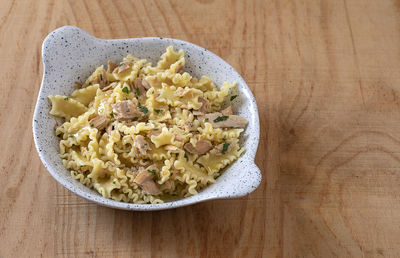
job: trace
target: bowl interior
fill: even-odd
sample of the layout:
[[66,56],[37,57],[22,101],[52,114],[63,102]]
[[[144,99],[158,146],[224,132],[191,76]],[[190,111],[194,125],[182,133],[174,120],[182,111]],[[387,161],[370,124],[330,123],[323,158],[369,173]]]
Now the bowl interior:
[[[157,210],[182,206],[210,199],[238,197],[248,194],[258,186],[261,180],[261,174],[254,161],[259,139],[259,122],[257,108],[254,97],[242,78],[232,67],[216,55],[205,49],[190,43],[175,39],[161,38],[141,38],[110,40],[104,40],[96,38],[76,27],[67,26],[58,29],[49,34],[43,43],[42,52],[44,67],[43,79],[36,106],[33,122],[33,127],[35,142],[40,156],[45,166],[55,179],[68,189],[83,197],[103,205],[116,208],[134,210]],[[71,95],[75,81],[84,81],[98,65],[106,64],[108,60],[119,61],[129,53],[138,58],[145,58],[155,64],[168,45],[173,45],[175,49],[184,49],[186,62],[185,68],[191,75],[199,78],[203,75],[209,76],[219,87],[224,81],[237,82],[237,92],[238,96],[232,104],[235,113],[247,118],[250,122],[241,139],[246,151],[242,157],[227,168],[221,177],[217,179],[216,183],[208,187],[197,195],[175,201],[162,204],[134,204],[118,202],[104,198],[95,191],[88,188],[73,179],[63,165],[58,153],[59,142],[54,133],[56,119],[49,114],[50,107],[47,96],[60,94]]]

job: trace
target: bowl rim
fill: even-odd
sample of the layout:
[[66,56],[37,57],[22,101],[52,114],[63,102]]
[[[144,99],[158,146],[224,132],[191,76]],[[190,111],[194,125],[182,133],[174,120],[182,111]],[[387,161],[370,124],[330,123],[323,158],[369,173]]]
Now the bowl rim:
[[[255,163],[255,157],[259,143],[260,133],[260,128],[258,110],[255,98],[244,80],[241,76],[230,64],[214,53],[204,48],[193,43],[178,39],[161,37],[146,37],[134,38],[106,39],[98,38],[94,36],[82,29],[74,26],[62,26],[49,33],[44,40],[42,46],[42,52],[43,74],[40,88],[38,94],[32,121],[33,136],[36,149],[42,163],[47,170],[57,182],[75,194],[83,198],[103,206],[119,209],[137,211],[152,211],[169,209],[187,206],[205,201],[217,199],[228,199],[241,197],[247,195],[255,190],[262,180],[261,171]],[[41,146],[39,142],[38,123],[40,101],[43,101],[42,90],[44,86],[47,73],[45,54],[48,50],[47,47],[52,36],[59,33],[63,33],[67,30],[75,30],[80,32],[80,34],[97,41],[113,42],[131,40],[149,40],[172,41],[178,44],[183,43],[192,48],[206,51],[214,58],[223,63],[235,73],[237,74],[240,84],[244,89],[248,95],[249,100],[254,101],[254,108],[255,116],[254,127],[256,135],[251,134],[255,139],[256,144],[250,149],[245,150],[251,159],[248,162],[251,170],[255,170],[257,178],[254,178],[254,183],[252,188],[246,191],[236,192],[229,195],[206,195],[202,198],[193,200],[197,195],[159,204],[141,204],[121,202],[106,198],[99,194],[95,196],[91,193],[87,193],[68,184],[59,174],[48,160],[43,151],[40,151]]]

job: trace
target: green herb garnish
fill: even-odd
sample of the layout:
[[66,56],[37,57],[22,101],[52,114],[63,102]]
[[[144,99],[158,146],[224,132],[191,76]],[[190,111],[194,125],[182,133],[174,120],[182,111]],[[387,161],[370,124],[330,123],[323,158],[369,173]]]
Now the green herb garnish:
[[133,121],[137,121],[138,119],[138,117],[134,117],[133,120]]
[[159,109],[154,109],[154,111],[158,114],[162,113],[164,111]]
[[140,108],[141,112],[143,112],[145,114],[149,113],[148,112],[148,108],[144,106],[141,105],[139,101],[138,106]]
[[73,138],[75,136],[70,135],[67,137]]
[[65,97],[64,100],[68,101],[70,99],[67,97]]
[[156,170],[152,169],[154,170],[147,170],[148,172],[152,174],[156,177],[157,177]]
[[205,118],[205,122],[208,122],[209,120],[209,118]]
[[92,123],[89,125],[92,127],[94,127],[94,124]]
[[223,148],[221,152],[223,154],[225,154],[228,149],[228,148],[230,144],[228,143],[224,143],[223,146]]
[[238,95],[234,95],[230,97],[230,101],[234,100]]
[[122,92],[129,94],[130,92],[130,90],[126,87],[125,86],[122,90]]
[[228,116],[224,116],[226,115],[222,116],[218,116],[216,119],[212,120],[216,123],[216,122],[225,121],[230,117]]
[[92,85],[92,82],[89,82],[88,85]]
[[75,175],[73,176],[77,176],[77,173],[76,172],[72,173]]
[[136,95],[139,96],[140,96],[140,92],[139,88],[136,88]]
[[114,184],[117,182],[113,181],[113,185]]
[[239,152],[242,148],[240,147],[237,151]]

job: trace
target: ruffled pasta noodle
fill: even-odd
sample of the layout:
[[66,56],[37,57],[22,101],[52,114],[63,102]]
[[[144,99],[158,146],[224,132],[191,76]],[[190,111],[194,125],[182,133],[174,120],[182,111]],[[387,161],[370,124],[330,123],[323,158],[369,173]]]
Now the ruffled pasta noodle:
[[207,114],[221,111],[221,106],[230,106],[230,101],[234,101],[231,90],[236,84],[226,82],[219,90],[209,77],[203,76],[198,79],[183,71],[185,58],[183,50],[175,51],[171,45],[162,56],[155,67],[144,59],[139,59],[129,55],[124,58],[120,64],[108,63],[108,68],[100,66],[69,96],[48,96],[52,106],[50,114],[63,119],[64,123],[56,128],[55,133],[60,138],[59,153],[64,165],[70,172],[72,177],[89,188],[93,188],[105,197],[118,201],[136,203],[149,203],[156,204],[196,194],[210,184],[214,183],[225,167],[240,157],[245,150],[239,146],[239,138],[245,126],[217,126],[219,121],[228,121],[233,114],[222,113],[213,121],[208,121]]

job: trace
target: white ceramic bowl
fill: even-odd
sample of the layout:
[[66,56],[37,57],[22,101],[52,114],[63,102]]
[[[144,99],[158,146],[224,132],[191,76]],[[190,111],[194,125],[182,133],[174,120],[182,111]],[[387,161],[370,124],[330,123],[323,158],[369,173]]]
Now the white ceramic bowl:
[[[140,38],[105,40],[96,38],[81,29],[70,26],[64,26],[50,33],[43,42],[42,55],[44,66],[44,72],[41,86],[37,101],[33,119],[33,131],[36,147],[43,164],[54,178],[65,187],[79,196],[108,207],[130,210],[159,210],[180,207],[211,199],[234,198],[244,196],[255,190],[261,181],[261,174],[259,168],[255,165],[254,160],[259,140],[259,120],[256,102],[249,88],[239,74],[227,63],[219,57],[202,47],[180,40],[164,38]],[[233,108],[236,113],[248,119],[249,124],[242,138],[246,153],[226,169],[224,173],[217,179],[215,184],[211,185],[196,195],[178,200],[161,204],[136,204],[120,202],[105,198],[95,191],[88,188],[72,178],[69,172],[64,167],[58,154],[59,142],[54,132],[55,118],[49,115],[50,106],[47,96],[60,94],[71,95],[75,81],[82,81],[87,78],[96,67],[102,64],[106,64],[107,60],[120,61],[128,52],[134,56],[147,59],[155,64],[168,45],[172,45],[177,49],[184,49],[186,61],[185,70],[195,77],[207,75],[218,85],[222,85],[224,81],[237,81],[239,95],[234,102]]]

